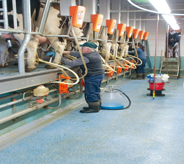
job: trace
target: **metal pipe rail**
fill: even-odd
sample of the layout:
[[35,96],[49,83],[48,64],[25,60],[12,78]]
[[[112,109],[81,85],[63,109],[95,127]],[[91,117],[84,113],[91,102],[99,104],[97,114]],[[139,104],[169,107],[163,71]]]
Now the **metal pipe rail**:
[[[13,114],[8,116],[1,119],[0,120],[0,124],[2,124],[6,122],[14,119],[21,116],[31,112],[35,110],[39,110],[39,109],[43,108],[43,107],[56,102],[59,100],[59,97],[55,98],[52,99],[52,100],[44,102],[45,103],[35,105],[34,107],[28,108],[19,112]],[[66,98],[79,92],[81,91],[77,90],[76,92],[71,92],[67,94],[61,96],[62,99]]]
[[[54,103],[59,100],[58,96],[57,98],[53,98],[52,100],[45,102],[41,104],[39,104],[33,107],[25,109],[25,110],[15,113],[9,116],[5,117],[1,119],[0,120],[0,124],[2,124],[6,122],[14,119],[21,116],[31,112],[35,110],[38,110],[45,106],[49,105],[50,104]],[[78,90],[74,92],[70,92],[67,94],[65,94],[61,96],[62,98],[63,99],[64,99],[75,94],[80,92],[80,90]],[[105,82],[109,83],[109,81],[114,79],[117,80],[117,76],[115,75],[114,75],[110,78],[105,79],[101,82],[103,83]],[[118,75],[118,76],[122,76],[124,77],[126,73],[130,73],[132,71],[126,71],[128,72],[123,72],[119,74]],[[17,103],[20,102],[22,102],[22,100],[21,98],[19,102],[19,99]],[[53,92],[57,90],[54,89],[50,91],[52,91]],[[7,104],[10,105],[14,105],[12,102],[11,104]],[[26,98],[26,100],[30,99],[28,98],[30,97]]]
[[59,100],[57,99],[59,98],[55,98],[51,100],[43,103],[41,104],[39,104],[33,107],[29,108],[27,108],[27,109],[13,114],[9,116],[5,117],[1,119],[0,120],[0,124],[4,123],[11,120],[26,114],[32,112],[32,111],[40,109],[45,106],[53,103]]
[[[0,109],[11,105],[15,105],[15,104],[25,101],[30,100],[33,98],[31,97],[27,97],[25,98],[24,98],[14,101],[1,105],[0,104]],[[55,91],[57,91],[57,89],[52,89],[54,90],[50,90],[49,93],[51,93]],[[26,92],[25,91],[25,93],[26,93]]]

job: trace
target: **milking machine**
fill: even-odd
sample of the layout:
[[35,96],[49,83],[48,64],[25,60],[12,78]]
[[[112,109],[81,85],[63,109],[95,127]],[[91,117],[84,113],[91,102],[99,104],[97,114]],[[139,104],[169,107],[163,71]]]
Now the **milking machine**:
[[[129,97],[119,88],[116,86],[112,85],[110,86],[106,86],[103,90],[101,94],[102,103],[101,106],[102,109],[108,109],[115,110],[126,109],[131,106],[131,101]],[[123,94],[128,100],[129,104],[125,107],[124,106],[124,99]]]

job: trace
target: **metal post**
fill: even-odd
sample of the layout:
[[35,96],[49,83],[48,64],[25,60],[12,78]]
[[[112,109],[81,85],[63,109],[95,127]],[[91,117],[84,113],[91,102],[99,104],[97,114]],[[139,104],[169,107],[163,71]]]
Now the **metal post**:
[[3,11],[4,9],[3,13],[4,23],[4,28],[7,29],[8,29],[8,25],[9,27],[8,23],[7,10],[7,0],[4,0],[2,1],[3,5]]
[[156,63],[157,49],[158,35],[158,28],[159,18],[159,14],[157,14],[156,27],[155,40],[155,55],[154,68],[154,78],[153,91],[153,100],[155,97],[155,81],[156,67]]
[[42,16],[38,30],[39,33],[43,33],[47,19],[49,12],[52,1],[51,0],[47,0],[43,11]]
[[17,29],[17,15],[16,2],[15,0],[12,0],[13,13],[13,17],[14,29]]
[[166,55],[167,63],[167,75],[168,73],[168,51],[169,37],[169,24],[167,22],[167,40],[166,45],[167,43],[166,48],[166,54],[167,56]]
[[[126,23],[128,27],[129,25],[129,11],[127,11],[127,21],[126,19],[127,23]],[[127,2],[127,10],[129,10],[129,4]]]
[[143,24],[142,31],[145,31],[145,21],[144,19]]
[[134,13],[134,28],[136,28],[136,13]]
[[30,0],[25,0],[27,1],[22,0],[23,16],[23,25],[24,29],[26,32],[23,42],[20,48],[19,47],[18,56],[18,62],[19,74],[24,74],[25,72],[24,56],[24,53],[27,45],[30,39],[31,33],[30,35],[31,31],[31,19],[30,4]]
[[139,28],[141,31],[141,13],[140,16]]

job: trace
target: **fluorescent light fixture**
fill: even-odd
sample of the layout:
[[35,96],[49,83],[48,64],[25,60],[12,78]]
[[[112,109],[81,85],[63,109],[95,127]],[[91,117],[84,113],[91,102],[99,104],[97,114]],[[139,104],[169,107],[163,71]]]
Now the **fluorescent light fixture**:
[[163,17],[166,21],[171,27],[173,30],[179,30],[180,28],[175,19],[174,16],[170,15],[162,15]]
[[[172,12],[171,11],[166,1],[167,0],[158,0],[160,1],[156,0],[149,0],[151,4],[155,7],[157,11],[161,13],[164,13],[168,14]],[[171,27],[173,30],[179,30],[180,28],[175,19],[173,15],[162,15],[163,17],[166,21]]]
[[171,11],[166,1],[167,0],[149,0],[151,4],[155,7],[158,12],[166,13],[170,14],[168,13],[171,13]]

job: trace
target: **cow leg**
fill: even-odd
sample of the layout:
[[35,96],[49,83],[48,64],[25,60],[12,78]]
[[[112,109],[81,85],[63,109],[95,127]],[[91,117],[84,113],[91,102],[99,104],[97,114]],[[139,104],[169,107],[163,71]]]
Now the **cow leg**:
[[5,63],[5,55],[1,50],[0,52],[0,68],[3,68]]
[[54,63],[58,64],[61,63],[61,58],[63,54],[63,52],[65,48],[66,44],[66,40],[63,42],[56,41],[54,45],[53,43],[52,46],[55,50],[56,52],[55,58],[53,62]]
[[43,60],[45,56],[45,50],[47,50],[48,44],[43,43],[41,44],[40,45],[41,48],[38,49],[38,57]]
[[8,62],[10,62],[9,55],[9,53],[7,49],[6,48],[5,57],[5,62],[4,66],[8,66]]
[[7,62],[9,53],[8,51],[7,44],[4,39],[0,38],[0,68],[2,68],[8,66]]
[[28,52],[27,59],[27,64],[25,70],[27,72],[29,72],[37,68],[36,67],[35,65],[36,63],[36,58],[37,48],[39,40],[37,38],[33,38],[35,39],[30,40],[27,46],[27,54]]

